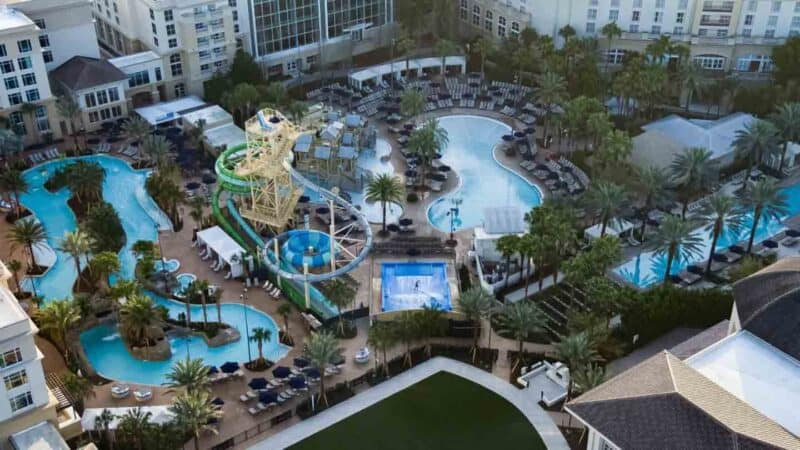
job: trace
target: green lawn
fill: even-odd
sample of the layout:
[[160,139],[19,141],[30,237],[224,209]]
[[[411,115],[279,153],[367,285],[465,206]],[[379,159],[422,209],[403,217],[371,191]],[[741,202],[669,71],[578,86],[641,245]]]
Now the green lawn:
[[545,446],[538,434],[521,412],[503,398],[477,384],[452,374],[440,372],[292,446],[291,450],[334,450],[338,449],[401,450],[469,450],[520,449],[544,450]]

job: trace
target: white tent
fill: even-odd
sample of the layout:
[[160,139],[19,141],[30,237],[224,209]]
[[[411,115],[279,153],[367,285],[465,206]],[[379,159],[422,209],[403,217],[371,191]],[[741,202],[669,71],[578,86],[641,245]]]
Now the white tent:
[[215,226],[198,232],[197,237],[200,243],[209,247],[214,253],[217,259],[229,265],[231,273],[233,277],[240,277],[243,273],[243,267],[242,256],[246,251],[218,226]]
[[[608,223],[604,234],[608,235],[619,236],[631,230],[633,227],[632,223],[624,219],[613,218]],[[597,239],[601,236],[602,224],[599,223],[586,229],[584,233],[585,238],[589,241]]]

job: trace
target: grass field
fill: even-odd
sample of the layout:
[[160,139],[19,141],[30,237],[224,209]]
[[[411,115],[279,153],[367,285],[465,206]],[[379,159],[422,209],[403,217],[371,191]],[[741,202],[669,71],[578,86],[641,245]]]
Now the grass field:
[[487,449],[544,450],[545,446],[536,431],[520,411],[500,396],[466,379],[444,372],[440,372],[292,446],[290,450],[330,450],[339,449],[356,450],[360,449],[381,450],[456,450]]

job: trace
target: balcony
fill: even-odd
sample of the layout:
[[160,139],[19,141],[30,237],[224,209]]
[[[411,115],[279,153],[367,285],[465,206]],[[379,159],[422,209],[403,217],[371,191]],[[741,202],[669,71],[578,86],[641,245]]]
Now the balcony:
[[702,18],[700,24],[701,26],[724,27],[728,27],[730,24],[730,17],[715,19],[706,18]]
[[705,1],[703,5],[703,12],[717,12],[732,13],[734,6],[734,2],[730,1],[720,2],[709,1]]

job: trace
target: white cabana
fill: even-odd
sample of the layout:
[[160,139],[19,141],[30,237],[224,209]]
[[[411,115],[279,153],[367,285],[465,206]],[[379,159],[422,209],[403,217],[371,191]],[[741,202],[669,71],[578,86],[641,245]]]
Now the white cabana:
[[245,251],[242,247],[218,226],[215,226],[198,232],[197,237],[200,244],[208,247],[213,253],[218,262],[227,264],[233,277],[240,277],[243,273],[243,263],[242,258]]
[[[364,82],[371,82],[376,85],[379,84],[382,78],[393,73],[395,78],[399,79],[401,75],[406,69],[406,61],[403,59],[395,60],[393,64],[391,62],[369,67],[350,74],[348,81],[351,86],[358,89],[363,87]],[[408,61],[408,67],[409,71],[415,71],[417,75],[421,74],[423,70],[437,68],[442,69],[442,57],[429,57],[427,58],[412,59]],[[445,57],[445,67],[459,67],[463,74],[466,70],[466,61],[464,56],[456,55]]]
[[244,131],[232,122],[212,129],[204,130],[204,138],[209,145],[215,148],[229,148],[246,143],[246,135]]
[[186,113],[206,104],[198,97],[193,95],[166,102],[159,103],[139,108],[138,107],[135,111],[152,126],[171,122],[182,118],[182,113]]
[[[606,227],[605,234],[608,235],[619,236],[633,229],[633,224],[625,219],[614,218],[609,221]],[[587,241],[591,241],[601,237],[602,223],[597,224],[585,229],[584,236]]]
[[163,424],[172,420],[174,416],[169,410],[169,406],[163,405],[161,406],[148,406],[126,407],[94,408],[86,408],[83,413],[81,419],[82,428],[87,431],[92,431],[97,429],[97,425],[95,419],[101,415],[104,410],[108,410],[114,417],[108,425],[109,430],[116,429],[124,416],[129,412],[140,408],[143,414],[150,413],[149,423],[154,424]]

